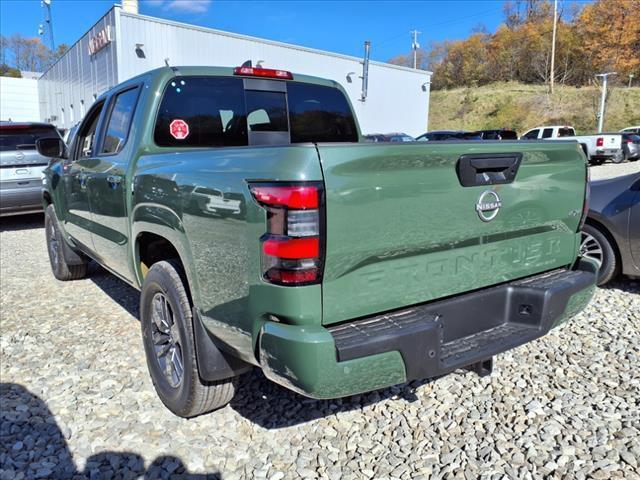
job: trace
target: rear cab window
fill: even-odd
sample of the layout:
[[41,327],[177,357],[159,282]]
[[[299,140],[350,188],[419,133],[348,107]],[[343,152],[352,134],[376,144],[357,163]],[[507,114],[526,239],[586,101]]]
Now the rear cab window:
[[18,124],[14,125],[0,125],[0,152],[23,150],[36,150],[35,144],[37,139],[44,138],[61,138],[55,126],[50,126],[42,125],[34,126]]
[[539,134],[539,129],[535,129],[526,133],[523,138],[526,139],[537,139]]
[[242,78],[218,77],[192,77],[187,76],[173,78],[166,87],[159,109],[154,130],[154,142],[160,147],[217,147],[318,142],[358,142],[358,132],[351,108],[344,94],[338,88],[292,81],[272,81],[275,88],[269,88],[269,83],[257,84]]
[[575,132],[573,128],[559,128],[558,131],[558,137],[564,137],[571,136],[575,136]]

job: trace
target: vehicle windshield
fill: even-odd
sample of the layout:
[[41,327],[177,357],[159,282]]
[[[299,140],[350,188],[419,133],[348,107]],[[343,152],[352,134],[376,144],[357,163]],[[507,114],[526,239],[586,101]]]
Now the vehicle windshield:
[[0,151],[31,150],[35,150],[35,141],[41,138],[59,138],[58,133],[54,127],[38,126],[31,127],[27,126],[0,126]]

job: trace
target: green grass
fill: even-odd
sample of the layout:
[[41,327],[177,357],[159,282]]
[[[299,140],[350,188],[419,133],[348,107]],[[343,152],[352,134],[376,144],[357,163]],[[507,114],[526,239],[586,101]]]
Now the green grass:
[[[576,87],[557,86],[554,95],[549,95],[546,85],[530,85],[511,82],[499,82],[480,87],[435,91],[431,92],[429,120],[429,130],[453,129],[472,130],[494,128],[507,128],[514,129],[520,134],[535,126],[559,124],[574,126],[579,134],[596,132],[597,128],[596,114],[599,109],[600,91],[598,86]],[[640,87],[614,87],[609,89],[604,126],[604,131],[616,131],[629,126],[640,124]]]

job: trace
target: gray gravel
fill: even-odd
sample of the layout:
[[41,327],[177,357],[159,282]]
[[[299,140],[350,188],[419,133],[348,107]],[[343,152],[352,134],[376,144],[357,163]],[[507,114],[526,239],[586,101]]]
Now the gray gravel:
[[632,162],[626,161],[622,163],[618,164],[607,162],[601,165],[597,165],[590,166],[590,176],[592,180],[602,179],[607,178],[634,173],[640,173],[640,160]]
[[176,419],[157,399],[147,373],[136,314],[138,293],[95,266],[86,280],[69,283],[56,282],[48,269],[41,216],[0,220],[0,304],[1,346],[0,479],[42,478],[184,478],[188,473],[224,479],[348,478],[556,478],[579,479],[640,478],[640,282],[623,279],[598,292],[589,309],[544,338],[497,357],[493,375],[482,379],[463,371],[431,382],[418,382],[337,401],[312,401],[270,383],[257,370],[244,376],[236,399],[223,410],[191,420]]

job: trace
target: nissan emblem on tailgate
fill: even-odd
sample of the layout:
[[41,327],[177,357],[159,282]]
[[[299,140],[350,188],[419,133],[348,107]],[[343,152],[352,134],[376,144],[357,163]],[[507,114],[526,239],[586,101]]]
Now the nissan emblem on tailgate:
[[485,190],[480,196],[476,204],[475,208],[480,219],[485,222],[488,222],[494,219],[497,215],[502,205],[500,198],[496,192],[492,190]]

